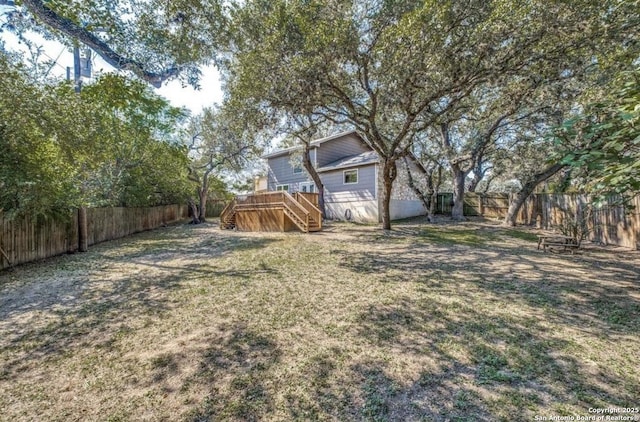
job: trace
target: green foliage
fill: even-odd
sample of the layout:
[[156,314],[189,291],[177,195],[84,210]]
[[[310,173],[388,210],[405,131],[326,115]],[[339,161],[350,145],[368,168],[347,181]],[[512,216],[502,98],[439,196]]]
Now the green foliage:
[[[332,2],[312,1],[249,1],[234,12],[229,52],[222,59],[223,73],[230,96],[265,109],[274,109],[285,115],[316,115],[336,124],[348,124],[358,130],[383,160],[381,178],[386,182],[383,197],[389,197],[397,162],[423,132],[439,134],[442,124],[462,120],[477,123],[451,134],[451,141],[459,141],[461,155],[475,148],[473,132],[486,129],[479,118],[487,119],[490,126],[512,106],[507,100],[513,96],[527,95],[532,107],[536,105],[539,87],[561,90],[548,98],[562,98],[564,86],[562,79],[579,79],[586,64],[598,60],[612,69],[617,61],[610,58],[630,55],[638,27],[634,6],[622,1],[532,1],[524,3],[505,0],[481,1],[447,1],[357,2],[342,0]],[[383,209],[383,226],[389,228],[389,209]],[[535,87],[535,96],[526,91]],[[515,109],[513,119],[521,118]],[[467,139],[459,139],[463,131]]]
[[190,119],[183,135],[187,140],[186,147],[188,151],[190,160],[188,171],[188,178],[193,184],[198,200],[190,198],[189,202],[195,209],[195,202],[199,203],[198,218],[193,217],[195,224],[206,220],[206,206],[209,195],[221,198],[228,198],[229,194],[226,182],[238,180],[242,173],[262,152],[260,137],[255,136],[254,119],[244,119],[242,111],[235,108],[235,104],[231,102],[225,102],[221,107],[215,106],[204,109],[200,115],[194,116]]
[[184,136],[188,139],[186,146],[188,150],[190,159],[189,172],[191,180],[198,185],[199,189],[203,189],[208,192],[210,182],[217,183],[226,175],[232,175],[240,171],[247,163],[247,158],[251,155],[253,146],[251,138],[243,136],[236,126],[233,115],[218,107],[211,107],[204,110],[200,115],[194,116],[189,120]]
[[[65,151],[61,148],[56,135],[56,126],[51,120],[51,113],[47,110],[55,104],[55,90],[44,90],[27,83],[18,70],[14,69],[0,56],[0,129],[0,208],[8,216],[28,210],[36,216],[46,214],[63,212],[66,204],[72,202],[76,192],[72,181],[76,173],[74,169],[66,159]],[[61,121],[69,117],[66,109],[62,108],[58,116]]]
[[79,97],[68,84],[41,86],[27,81],[20,68],[16,68],[0,57],[0,134],[0,209],[8,216],[27,214],[38,216],[65,215],[68,209],[82,205],[91,206],[144,206],[179,202],[184,200],[191,186],[187,179],[187,160],[186,149],[172,142],[174,128],[183,115],[182,111],[169,106],[166,101],[153,94],[144,84],[116,76],[106,76],[86,88]]
[[590,225],[592,213],[591,205],[584,208],[580,207],[576,211],[569,209],[565,210],[561,222],[555,228],[559,230],[564,235],[570,237],[575,240],[576,244],[580,245],[583,240],[587,238],[592,231]]
[[221,3],[217,0],[199,1],[176,0],[168,2],[161,0],[138,1],[132,0],[93,0],[80,2],[35,0],[17,0],[17,5],[21,7],[19,12],[11,14],[5,27],[20,36],[28,31],[36,31],[50,39],[55,39],[70,47],[77,43],[88,46],[114,67],[134,74],[157,86],[167,79],[178,77],[185,83],[197,86],[200,75],[198,65],[209,62],[214,57],[219,36],[223,31],[226,22]]
[[100,142],[96,150],[91,151],[94,158],[97,151],[102,157],[97,167],[87,163],[86,181],[92,188],[85,199],[93,205],[112,205],[135,206],[169,203],[184,200],[191,186],[187,180],[187,150],[179,145],[175,127],[185,118],[184,111],[172,107],[163,99],[152,93],[146,84],[107,74],[83,91],[82,96],[85,101],[101,118]]
[[573,136],[582,140],[578,148],[567,152],[563,162],[576,169],[577,176],[576,181],[581,188],[601,199],[612,194],[617,194],[627,198],[637,195],[640,191],[640,68],[634,71],[622,73],[612,96],[602,101],[588,105],[581,114],[572,119],[566,121],[557,130],[559,137]]

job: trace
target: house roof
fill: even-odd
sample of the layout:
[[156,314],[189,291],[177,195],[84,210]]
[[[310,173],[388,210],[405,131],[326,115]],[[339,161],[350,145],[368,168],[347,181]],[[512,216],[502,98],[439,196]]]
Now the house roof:
[[366,165],[380,162],[379,161],[379,155],[374,151],[368,151],[363,153],[343,158],[328,164],[322,167],[317,169],[318,172],[323,172],[341,169]]
[[[329,141],[351,134],[355,134],[359,136],[355,130],[348,131],[342,132],[312,141],[310,144],[311,148],[317,148],[322,144]],[[286,155],[294,151],[301,149],[300,145],[278,150],[273,152],[262,155],[263,159],[278,157],[276,156]]]
[[287,148],[283,149],[280,149],[276,151],[262,155],[261,158],[265,159],[277,157],[282,155],[286,155],[294,151],[301,149],[301,147],[299,146],[294,146],[292,147]]
[[360,137],[356,130],[348,130],[350,131],[346,131],[342,132],[316,140],[312,141],[311,144],[313,146],[319,145],[326,142],[330,141],[334,139],[342,137],[347,135],[354,134]]

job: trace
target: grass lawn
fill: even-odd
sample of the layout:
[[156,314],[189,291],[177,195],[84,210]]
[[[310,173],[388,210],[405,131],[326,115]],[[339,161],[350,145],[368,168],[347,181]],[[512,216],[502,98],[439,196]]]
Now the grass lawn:
[[397,224],[390,234],[368,225],[333,224],[320,234],[243,233],[218,230],[214,225],[174,226],[93,247],[88,253],[64,256],[0,273],[0,421],[259,420],[474,421],[535,420],[535,416],[590,415],[589,408],[640,407],[640,253],[592,246],[575,254],[538,252],[533,232],[503,228],[488,222],[428,225],[415,220]]

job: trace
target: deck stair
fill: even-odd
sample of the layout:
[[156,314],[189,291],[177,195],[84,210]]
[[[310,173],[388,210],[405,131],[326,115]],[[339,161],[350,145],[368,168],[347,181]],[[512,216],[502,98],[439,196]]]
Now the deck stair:
[[260,214],[268,211],[278,210],[282,212],[299,230],[305,233],[313,232],[322,230],[322,216],[321,212],[317,206],[317,194],[305,193],[297,192],[292,195],[285,191],[279,191],[259,194],[240,196],[235,199],[225,207],[220,216],[220,225],[221,229],[232,229],[237,228],[236,218],[238,213],[245,212],[250,212]]
[[309,199],[309,195],[297,191],[294,195],[295,200],[309,213],[309,217],[307,227],[307,231],[310,232],[320,231],[322,228],[322,214],[319,208]]
[[234,229],[236,226],[236,209],[237,201],[238,200],[234,199],[224,208],[220,215],[220,227],[223,229]]

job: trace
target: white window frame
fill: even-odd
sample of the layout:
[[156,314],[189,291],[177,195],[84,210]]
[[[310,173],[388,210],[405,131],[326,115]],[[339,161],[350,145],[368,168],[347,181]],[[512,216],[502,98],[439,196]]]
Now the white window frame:
[[301,164],[299,165],[293,165],[293,174],[299,174],[303,173],[304,169],[303,165]]
[[[355,169],[343,170],[343,185],[347,185],[358,184],[359,180],[359,172],[357,168]],[[356,181],[354,182],[346,182],[346,177],[347,173],[353,173],[351,172],[355,172],[356,177]]]
[[[301,182],[299,186],[299,191],[301,192],[316,193],[317,191],[317,189],[314,182]],[[304,186],[307,186],[308,188],[313,187],[313,191],[309,190],[305,191],[303,189]]]
[[276,191],[285,191],[289,192],[289,184],[277,184],[276,187]]

